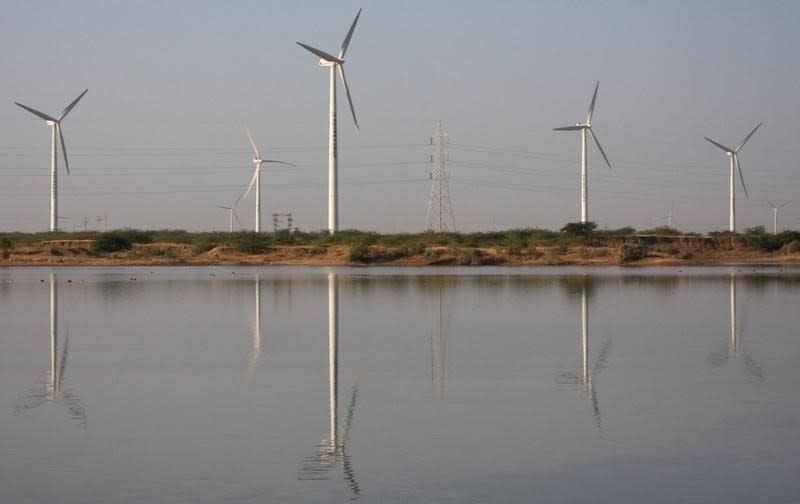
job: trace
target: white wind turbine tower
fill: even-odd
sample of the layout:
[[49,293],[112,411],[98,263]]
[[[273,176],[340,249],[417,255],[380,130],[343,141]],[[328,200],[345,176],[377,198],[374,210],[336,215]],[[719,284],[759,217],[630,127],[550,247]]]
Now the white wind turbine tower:
[[703,137],[708,141],[724,151],[730,159],[729,200],[729,232],[735,232],[735,169],[738,169],[739,175],[745,195],[749,200],[749,196],[743,179],[741,167],[738,156],[740,150],[750,138],[761,126],[764,122],[760,122],[744,139],[735,149],[729,148],[707,137]]
[[69,168],[67,154],[61,127],[61,122],[78,102],[89,90],[86,89],[64,109],[60,115],[56,118],[41,112],[17,102],[15,104],[37,116],[45,120],[48,126],[52,127],[51,160],[51,176],[50,199],[50,226],[49,230],[54,233],[58,228],[57,201],[57,144],[60,140],[66,170],[69,175]]
[[255,233],[261,232],[261,197],[260,193],[261,185],[260,181],[261,163],[277,163],[291,166],[295,166],[294,164],[270,159],[262,159],[260,152],[255,143],[249,130],[246,127],[245,131],[254,152],[253,164],[255,168],[251,181],[244,195],[237,199],[237,203],[241,199],[245,199],[255,184],[256,190]]
[[598,148],[610,170],[611,168],[610,163],[592,128],[591,122],[599,85],[599,80],[595,88],[585,123],[578,123],[574,126],[570,126],[555,128],[554,131],[581,131],[581,223],[588,222],[588,188],[587,171],[588,167],[587,148],[587,134],[591,136]]
[[337,163],[338,159],[337,138],[336,76],[337,68],[345,91],[357,134],[359,129],[343,66],[346,52],[362,9],[359,10],[343,42],[337,57],[305,44],[298,42],[296,43],[320,58],[319,65],[329,68],[329,178],[328,201],[328,230],[332,234],[338,230],[338,180]]
[[787,205],[789,201],[782,203],[784,204],[777,205],[773,204],[769,199],[768,202],[773,211],[773,234],[778,234],[778,210],[783,207]]

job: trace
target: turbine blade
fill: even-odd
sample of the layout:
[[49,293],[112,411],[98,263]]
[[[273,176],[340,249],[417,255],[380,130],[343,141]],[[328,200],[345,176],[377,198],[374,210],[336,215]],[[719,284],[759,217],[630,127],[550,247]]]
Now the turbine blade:
[[57,129],[64,159],[65,167],[68,175],[69,173],[69,167],[66,148],[65,146],[63,134],[59,122],[56,122],[54,126]]
[[744,139],[737,147],[735,152],[739,153],[738,152],[751,137],[758,129],[762,126],[763,122],[760,122]]
[[768,201],[768,205],[769,203],[770,207],[774,209],[778,208],[780,207],[776,207],[775,203],[774,205],[769,199]]
[[704,137],[707,141],[713,144],[726,152],[732,153],[736,152],[734,150],[719,143],[707,137]]
[[734,156],[738,170],[738,171],[742,185],[744,191],[747,199],[749,199],[749,195],[744,181],[742,173],[742,169],[739,160],[738,155],[734,154]]
[[594,133],[591,127],[589,127],[588,130],[590,134],[594,140],[605,161],[607,164],[609,169],[613,171],[613,169],[598,139]]
[[554,128],[554,131],[578,131],[583,129],[585,127],[581,126],[568,126],[564,127]]
[[779,206],[778,208],[781,208],[785,206],[791,202],[789,201],[788,201],[784,203]]
[[233,212],[234,218],[240,229],[241,228],[243,227],[240,221],[237,213],[234,208]]
[[354,109],[354,106],[351,97],[344,70],[342,65],[339,65],[338,68],[340,77],[347,96],[348,102],[354,122],[357,134],[359,132],[359,128]]
[[88,91],[88,89],[87,89],[83,92],[64,109],[58,119],[60,122],[67,115],[82,98]]
[[47,121],[58,122],[58,120],[48,115],[38,111],[34,109],[24,105],[18,102],[13,102],[18,106]]
[[347,50],[353,33],[357,22],[360,16],[362,9],[360,8],[342,44],[339,54],[339,58],[343,59]]
[[586,123],[587,125],[591,125],[591,121],[598,91],[599,85],[599,81],[597,81],[593,96],[590,105]]
[[343,60],[320,50],[302,43],[297,42],[297,44],[324,60],[334,63],[341,64],[343,63]]
[[260,154],[251,134],[248,128],[245,128],[245,131],[253,150],[256,158],[260,159]]
[[254,171],[254,173],[250,183],[247,189],[241,199],[246,199],[250,191],[255,183],[260,170],[260,165],[259,163]]
[[273,160],[265,159],[261,161],[264,163],[273,163],[286,165],[294,167],[296,167],[296,165],[292,163],[275,160]]
[[231,207],[216,205],[216,207],[221,209],[232,210],[232,208]]

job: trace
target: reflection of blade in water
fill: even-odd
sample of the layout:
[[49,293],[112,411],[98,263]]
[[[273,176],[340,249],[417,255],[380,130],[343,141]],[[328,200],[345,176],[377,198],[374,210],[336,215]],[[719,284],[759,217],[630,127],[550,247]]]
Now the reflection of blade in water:
[[350,438],[358,396],[358,385],[356,384],[353,388],[345,419],[344,429],[341,435],[335,435],[333,440],[329,437],[321,441],[316,447],[314,454],[304,458],[299,470],[298,479],[303,481],[314,480],[330,480],[330,472],[341,461],[343,476],[356,499],[360,494],[360,489],[347,447]]
[[360,491],[347,449],[347,445],[350,438],[358,395],[358,385],[354,385],[344,424],[344,431],[340,433],[338,427],[338,328],[338,314],[339,310],[338,299],[338,287],[336,274],[328,273],[328,322],[329,336],[328,340],[329,360],[329,415],[330,425],[328,438],[323,440],[316,448],[314,455],[304,458],[299,470],[298,480],[329,480],[329,473],[341,460],[343,476],[353,494],[353,500],[358,499]]
[[590,351],[588,301],[587,285],[583,284],[581,291],[581,325],[580,368],[579,372],[563,372],[558,375],[555,382],[562,384],[578,386],[587,394],[591,401],[594,421],[597,428],[601,430],[601,414],[597,392],[596,379],[602,369],[606,367],[611,345],[610,339],[603,344],[592,367],[589,366],[589,355]]
[[707,357],[707,363],[713,367],[720,367],[731,360],[735,360],[741,357],[747,374],[759,380],[763,380],[765,376],[764,370],[744,348],[742,334],[746,325],[745,320],[746,310],[739,320],[737,317],[737,289],[736,274],[730,274],[730,323],[729,336],[727,346],[727,352],[714,352]]

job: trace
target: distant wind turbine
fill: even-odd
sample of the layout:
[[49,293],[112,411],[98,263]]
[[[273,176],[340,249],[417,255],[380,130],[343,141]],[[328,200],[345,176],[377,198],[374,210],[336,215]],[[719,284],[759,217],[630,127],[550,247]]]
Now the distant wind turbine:
[[574,126],[570,126],[555,128],[554,131],[581,131],[581,222],[588,222],[588,188],[587,171],[588,167],[587,148],[587,133],[591,136],[603,157],[610,170],[611,168],[610,163],[592,128],[591,122],[599,85],[599,80],[595,88],[585,123],[578,123]]
[[771,207],[773,211],[773,234],[778,234],[778,210],[783,207],[787,205],[789,201],[782,203],[784,204],[776,205],[772,203],[769,199],[768,202]]
[[660,219],[662,220],[666,219],[668,221],[667,226],[670,229],[672,229],[672,221],[674,217],[675,206],[675,202],[673,201],[670,208],[669,212],[664,216]]
[[241,229],[242,225],[239,219],[236,210],[237,203],[241,200],[242,196],[241,194],[235,201],[232,206],[215,205],[217,208],[224,209],[228,211],[229,215],[229,232],[232,233],[234,225],[234,219]]
[[729,232],[735,232],[735,169],[738,169],[739,176],[747,199],[749,199],[749,195],[743,179],[742,171],[738,156],[739,151],[751,137],[761,126],[764,122],[760,122],[744,139],[735,149],[727,147],[707,137],[704,137],[706,140],[724,151],[730,159],[729,200]]
[[88,91],[87,88],[63,110],[61,114],[57,118],[50,116],[18,102],[14,102],[18,106],[45,120],[48,126],[52,127],[51,160],[51,176],[50,199],[50,231],[53,232],[58,229],[57,192],[57,144],[60,140],[66,170],[69,175],[68,158],[61,126],[61,122]]
[[328,204],[328,230],[332,234],[338,230],[338,179],[337,164],[338,160],[337,137],[336,71],[338,70],[348,101],[357,133],[359,128],[344,70],[344,58],[356,25],[362,10],[360,8],[353,22],[345,37],[337,57],[305,44],[298,42],[296,43],[320,58],[319,65],[329,68],[329,177]]
[[291,166],[295,166],[294,164],[270,159],[263,159],[249,130],[246,127],[245,131],[254,152],[254,156],[253,163],[255,168],[252,179],[245,193],[240,199],[246,199],[251,189],[255,184],[256,190],[255,232],[261,232],[261,213],[260,176],[262,163],[277,163]]

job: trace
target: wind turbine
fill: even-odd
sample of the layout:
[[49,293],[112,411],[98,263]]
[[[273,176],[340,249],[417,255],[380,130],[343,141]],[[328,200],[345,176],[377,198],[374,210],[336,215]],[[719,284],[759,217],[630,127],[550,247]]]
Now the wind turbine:
[[229,232],[232,233],[233,231],[234,219],[240,227],[242,227],[241,223],[236,212],[236,207],[242,196],[241,194],[235,201],[232,206],[215,205],[218,208],[228,210],[229,214]]
[[778,234],[778,210],[783,207],[787,205],[789,201],[785,202],[782,204],[777,206],[768,200],[768,202],[771,207],[773,211],[773,234]]
[[61,122],[88,91],[87,88],[63,110],[61,114],[57,118],[50,116],[18,102],[14,102],[18,106],[45,120],[47,125],[52,128],[51,161],[50,208],[50,231],[54,233],[58,228],[57,201],[57,143],[60,142],[67,174],[69,174],[68,158],[61,126]]
[[660,219],[662,220],[667,219],[668,222],[667,227],[672,230],[672,219],[674,218],[675,204],[673,200],[669,212],[664,216]]
[[599,85],[599,80],[596,85],[589,109],[587,117],[585,122],[570,126],[555,128],[554,131],[581,131],[581,223],[588,222],[588,188],[587,171],[588,167],[587,148],[587,134],[591,136],[603,157],[610,170],[611,168],[610,163],[592,128],[591,122]]
[[749,195],[743,179],[741,166],[739,161],[738,154],[741,149],[750,138],[761,126],[764,122],[760,122],[744,139],[735,149],[727,147],[707,137],[704,137],[706,140],[724,151],[730,159],[729,202],[729,232],[735,232],[735,178],[734,173],[736,165],[745,195],[749,200]]
[[244,128],[254,153],[253,163],[255,168],[251,181],[244,195],[237,199],[237,203],[241,199],[245,199],[254,185],[256,188],[256,201],[255,224],[255,232],[261,232],[261,201],[260,190],[261,186],[260,181],[261,163],[277,163],[291,166],[295,166],[294,164],[270,159],[262,159],[261,155],[248,128]]
[[343,42],[337,57],[305,44],[298,42],[296,43],[320,58],[319,65],[329,68],[329,172],[328,205],[328,230],[332,234],[338,230],[338,179],[337,164],[338,160],[337,139],[337,113],[336,90],[336,78],[337,68],[345,91],[357,134],[359,129],[344,69],[344,58],[357,22],[362,10],[360,8]]

